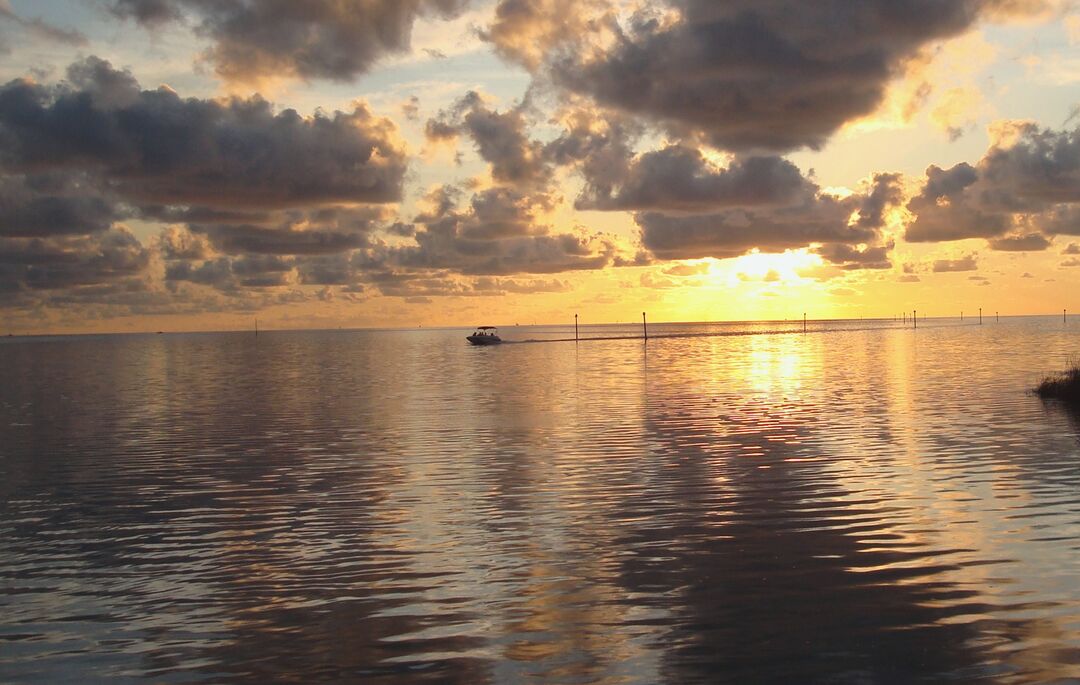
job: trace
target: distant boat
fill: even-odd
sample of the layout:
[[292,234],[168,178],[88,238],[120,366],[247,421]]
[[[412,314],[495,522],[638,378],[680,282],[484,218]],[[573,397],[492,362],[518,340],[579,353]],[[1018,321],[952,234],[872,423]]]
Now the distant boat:
[[503,343],[497,332],[497,328],[493,326],[479,326],[474,333],[466,338],[472,345],[493,345]]

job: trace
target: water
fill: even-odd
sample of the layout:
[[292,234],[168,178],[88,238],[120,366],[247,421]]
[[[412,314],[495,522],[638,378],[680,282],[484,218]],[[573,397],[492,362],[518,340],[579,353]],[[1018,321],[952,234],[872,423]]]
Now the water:
[[[810,322],[739,325],[649,325],[653,340],[602,340],[467,347],[461,330],[290,332],[6,339],[0,349],[0,682],[216,683],[321,682],[573,683],[1031,681],[1080,678],[1080,416],[1025,392],[1044,374],[1061,369],[1080,352],[1080,325],[1048,317],[991,322],[925,321],[916,332],[890,322]],[[573,338],[572,327],[503,328],[507,340]],[[634,335],[637,327],[581,327],[582,337]]]

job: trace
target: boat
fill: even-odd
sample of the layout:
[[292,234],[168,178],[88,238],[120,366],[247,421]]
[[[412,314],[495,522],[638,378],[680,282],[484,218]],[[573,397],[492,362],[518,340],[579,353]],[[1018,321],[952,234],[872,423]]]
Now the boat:
[[474,333],[466,338],[472,345],[492,345],[499,344],[503,342],[498,335],[497,328],[493,326],[479,326]]

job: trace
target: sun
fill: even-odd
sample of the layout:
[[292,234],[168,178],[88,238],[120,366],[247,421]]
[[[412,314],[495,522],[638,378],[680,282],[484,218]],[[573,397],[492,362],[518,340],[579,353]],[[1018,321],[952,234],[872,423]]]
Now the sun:
[[822,265],[821,258],[805,249],[786,251],[782,253],[763,253],[756,249],[749,253],[736,258],[720,261],[715,259],[710,266],[709,274],[712,280],[722,282],[730,285],[755,281],[770,283],[774,282],[789,284],[802,282],[804,278],[801,273]]

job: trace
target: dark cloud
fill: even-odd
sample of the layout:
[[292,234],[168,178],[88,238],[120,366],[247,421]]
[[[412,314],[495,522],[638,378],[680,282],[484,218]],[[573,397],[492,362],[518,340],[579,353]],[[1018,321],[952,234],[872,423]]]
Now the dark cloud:
[[576,165],[585,181],[581,196],[586,202],[594,198],[607,198],[612,196],[617,186],[625,182],[630,173],[635,156],[632,146],[643,133],[642,127],[628,117],[597,111],[590,108],[576,107],[565,113],[565,130],[559,137],[546,144],[544,150],[545,157],[552,163],[560,166]]
[[111,9],[117,16],[133,18],[143,24],[154,25],[189,17],[194,21],[198,33],[209,38],[212,44],[202,57],[213,65],[218,74],[229,80],[247,82],[283,76],[347,81],[368,71],[385,55],[408,52],[413,24],[419,16],[453,17],[467,4],[467,0],[307,0],[300,2],[288,0],[112,0]]
[[[780,251],[823,243],[848,246],[851,268],[887,268],[887,247],[877,247],[887,208],[897,205],[903,199],[900,174],[875,174],[863,192],[840,198],[824,193],[790,161],[776,156],[737,157],[724,168],[712,163],[701,150],[684,143],[637,155],[629,148],[639,131],[620,122],[597,125],[597,113],[579,108],[568,119],[566,132],[545,147],[546,156],[557,164],[577,164],[586,182],[574,206],[580,210],[637,211],[635,218],[642,231],[642,245],[660,259],[722,258],[735,257],[755,248],[767,251]],[[830,247],[839,259],[839,247]]]
[[368,236],[362,233],[352,233],[323,230],[297,230],[285,228],[270,228],[252,225],[192,225],[192,231],[205,235],[214,248],[226,254],[240,254],[249,253],[273,255],[314,255],[339,253],[365,246],[368,242]]
[[237,286],[232,270],[230,258],[222,257],[212,260],[208,260],[197,264],[190,261],[178,261],[167,265],[165,275],[166,282],[186,281],[192,283],[211,286],[223,290],[235,290]]
[[875,173],[872,178],[869,191],[865,196],[859,210],[858,224],[865,227],[881,227],[884,223],[884,213],[888,208],[900,205],[903,198],[902,175],[898,173]]
[[324,209],[307,212],[292,211],[274,217],[265,224],[189,224],[191,232],[201,234],[220,252],[232,255],[249,253],[267,255],[324,255],[350,251],[368,245],[373,232],[379,227],[380,211],[371,209],[348,209],[344,207],[324,207]]
[[0,87],[0,165],[9,172],[36,173],[46,170],[76,170],[99,174],[113,191],[133,201],[170,205],[182,204],[224,208],[261,208],[349,202],[387,202],[399,200],[406,163],[392,124],[359,106],[352,112],[303,118],[291,109],[275,114],[271,104],[257,97],[224,101],[184,99],[165,87],[152,91],[141,90],[129,73],[114,70],[106,61],[90,58],[69,68],[69,83],[48,87],[20,79]]
[[1056,205],[1043,212],[1030,217],[1030,222],[1034,224],[1043,232],[1053,235],[1061,235],[1080,236],[1080,203]]
[[1039,251],[1044,250],[1050,247],[1051,241],[1044,235],[1037,233],[1021,234],[1002,238],[989,240],[989,245],[992,250],[1003,251]]
[[987,206],[1000,211],[1024,212],[1039,211],[1051,205],[1080,202],[1080,128],[1069,131],[1055,131],[1040,129],[1035,124],[1022,124],[1015,129],[1016,140],[1007,145],[993,145],[979,164],[979,173],[983,183],[982,200]]
[[830,243],[818,248],[817,253],[829,262],[837,265],[846,270],[873,269],[886,269],[891,268],[892,264],[887,254],[894,248],[894,242],[878,246],[864,246],[860,249],[851,245],[842,243]]
[[0,238],[0,290],[52,290],[105,284],[145,274],[151,259],[151,251],[143,246],[126,228],[118,227],[90,236],[67,236],[48,238]]
[[353,283],[357,277],[357,271],[353,266],[350,255],[344,254],[322,255],[311,257],[300,257],[295,260],[300,282],[304,284],[329,286],[334,285],[347,285]]
[[492,177],[498,182],[519,185],[541,185],[549,179],[551,171],[545,161],[542,144],[528,138],[528,123],[523,105],[501,113],[488,107],[478,93],[470,91],[449,110],[440,113],[439,117],[428,121],[425,130],[427,137],[431,140],[449,139],[462,134],[468,135],[474,142],[481,157],[491,165]]
[[1071,255],[1080,255],[1080,245],[1074,243],[1070,243],[1062,252],[1062,254]]
[[575,202],[578,209],[625,210],[649,210],[696,212],[733,207],[785,204],[814,189],[793,163],[778,157],[753,157],[735,160],[726,168],[718,168],[709,163],[698,149],[682,146],[670,146],[661,150],[642,154],[631,163],[615,184],[605,183],[595,178],[589,180],[585,193]]
[[[701,211],[694,213],[650,210],[637,213],[635,219],[642,230],[642,244],[659,259],[726,258],[738,256],[756,248],[766,252],[776,252],[822,244],[825,256],[850,268],[884,268],[888,266],[886,253],[892,246],[873,247],[880,242],[880,225],[872,222],[882,220],[882,210],[873,206],[888,201],[873,192],[894,182],[885,177],[877,179],[868,195],[854,194],[844,199],[823,193],[786,161],[775,158],[758,158],[712,175],[716,187],[709,193],[671,188],[674,196],[684,200],[680,205],[667,198],[667,206],[687,210],[695,205],[684,201],[693,198],[705,209],[711,196],[718,211]],[[747,172],[758,162],[765,173]],[[731,174],[732,183],[727,183],[726,174]]]
[[[674,21],[660,13],[634,15],[626,25],[600,24],[612,38],[593,41],[582,31],[577,45],[567,45],[567,39],[547,41],[556,46],[543,62],[555,83],[571,91],[590,96],[600,104],[654,121],[676,135],[700,133],[713,145],[728,150],[788,150],[806,146],[819,148],[842,124],[872,113],[883,99],[888,83],[902,73],[907,63],[933,42],[959,34],[971,27],[983,11],[1001,4],[974,0],[823,0],[815,3],[796,0],[671,0],[668,4],[677,11]],[[503,52],[535,67],[541,63],[528,48],[513,50],[541,20],[535,13],[504,12],[516,22],[500,17],[489,33]],[[502,6],[534,8],[537,2],[512,2]]]
[[975,254],[970,254],[958,259],[953,259],[937,260],[933,262],[932,271],[936,273],[972,271],[977,270],[977,262]]
[[618,252],[612,240],[580,230],[571,233],[553,234],[539,219],[540,214],[552,206],[553,198],[544,194],[528,194],[508,188],[493,188],[474,194],[467,209],[458,208],[459,191],[443,187],[428,197],[433,209],[416,217],[413,221],[422,228],[414,234],[416,245],[394,248],[387,253],[387,262],[395,267],[417,270],[446,270],[475,275],[507,275],[519,273],[549,273],[585,269],[599,269],[611,263]]
[[869,243],[878,239],[877,231],[847,223],[852,210],[847,202],[823,195],[795,207],[762,210],[738,209],[715,213],[682,216],[648,212],[638,213],[635,218],[642,230],[642,244],[660,259],[688,259],[710,257],[721,259],[739,256],[755,248],[765,252],[777,252],[805,247],[813,243],[841,243],[852,244]]
[[221,257],[206,260],[198,263],[184,260],[167,263],[165,278],[167,283],[172,284],[181,281],[213,287],[224,293],[239,294],[244,287],[260,289],[292,285],[295,263],[291,260],[269,255],[256,255],[237,258]]
[[171,0],[114,0],[111,7],[112,11],[117,15],[123,17],[131,17],[144,24],[153,25],[160,24],[172,20],[176,20],[182,18],[181,3]]
[[52,174],[0,176],[0,237],[43,237],[59,235],[83,235],[102,232],[127,214],[99,188],[95,187],[80,174],[50,173]]
[[[995,249],[1043,249],[1049,245],[1049,237],[1057,234],[1080,235],[1080,129],[1058,132],[1041,129],[1030,123],[1006,124],[1004,133],[974,167],[964,162],[946,170],[933,166],[928,169],[922,190],[908,203],[908,209],[917,217],[907,228],[905,239],[912,242],[988,238]],[[1013,227],[1023,232],[1022,238],[1005,236]]]
[[1012,224],[1008,217],[982,211],[964,191],[978,181],[978,174],[975,168],[966,163],[960,163],[948,169],[943,169],[932,165],[927,169],[925,182],[922,191],[908,202],[907,209],[917,217],[906,229],[905,238],[908,242],[925,242],[955,240],[980,237],[987,238],[998,236],[1008,231]]

